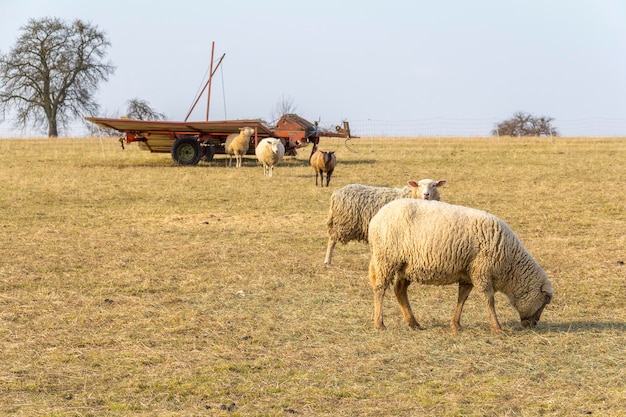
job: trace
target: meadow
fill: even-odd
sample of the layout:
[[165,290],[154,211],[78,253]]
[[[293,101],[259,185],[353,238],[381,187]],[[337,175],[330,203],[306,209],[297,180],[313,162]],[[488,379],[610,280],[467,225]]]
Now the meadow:
[[[384,138],[322,139],[322,147],[336,150],[338,164],[329,188],[316,187],[306,148],[277,166],[270,180],[251,156],[241,169],[225,168],[222,157],[191,167],[175,166],[168,154],[152,154],[132,145],[123,150],[116,138],[77,138],[73,139],[0,139],[0,415],[34,416],[625,416],[626,412],[626,144],[625,138]],[[405,326],[392,290],[385,297],[386,332],[373,328],[373,296],[367,275],[369,246],[356,242],[336,246],[332,267],[323,266],[326,241],[325,223],[331,191],[350,183],[402,187],[408,179],[448,179],[441,191],[442,201],[485,209],[506,221],[549,275],[556,293],[535,329],[522,329],[516,312],[500,294],[495,298],[503,333],[491,334],[485,302],[476,291],[469,296],[462,320],[464,331],[451,333],[448,326],[456,301],[456,287],[411,286],[408,291],[416,316],[426,330],[414,331]]]

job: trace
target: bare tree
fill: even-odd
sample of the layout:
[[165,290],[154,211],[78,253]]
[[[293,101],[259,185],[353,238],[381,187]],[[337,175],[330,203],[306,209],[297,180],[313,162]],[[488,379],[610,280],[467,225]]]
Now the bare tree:
[[514,113],[512,117],[497,124],[495,129],[491,131],[493,136],[558,136],[558,131],[552,125],[553,118],[542,116],[538,117],[524,112],[519,111],[519,112]]
[[295,114],[297,110],[297,105],[294,104],[294,100],[292,96],[287,96],[283,94],[278,101],[274,109],[270,115],[272,121],[271,124],[275,124],[284,114]]
[[28,23],[21,28],[22,33],[11,50],[5,54],[0,54],[0,110],[5,114],[14,109],[17,114],[16,124],[25,127],[30,121],[37,127],[44,127],[47,123],[48,137],[57,137],[59,124],[65,126],[71,119],[80,118],[87,114],[96,114],[99,108],[93,97],[100,82],[105,81],[114,73],[115,67],[109,62],[103,62],[107,49],[110,45],[105,33],[90,24],[77,20],[67,23],[57,18],[30,19]]
[[164,113],[160,113],[153,109],[147,101],[136,98],[127,101],[127,111],[126,115],[129,119],[146,120],[166,120],[167,118]]

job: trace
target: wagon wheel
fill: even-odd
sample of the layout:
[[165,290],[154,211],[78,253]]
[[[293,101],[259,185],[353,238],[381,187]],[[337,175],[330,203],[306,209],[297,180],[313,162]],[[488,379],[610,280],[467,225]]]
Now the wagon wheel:
[[197,164],[202,156],[202,150],[200,144],[196,138],[187,136],[178,138],[176,140],[172,146],[171,151],[171,156],[175,162],[181,165],[193,165]]

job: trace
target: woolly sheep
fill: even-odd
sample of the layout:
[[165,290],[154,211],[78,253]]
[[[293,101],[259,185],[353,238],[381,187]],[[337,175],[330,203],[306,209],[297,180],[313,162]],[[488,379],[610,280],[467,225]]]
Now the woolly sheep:
[[328,187],[331,177],[336,165],[336,157],[333,151],[329,151],[318,149],[312,155],[310,159],[310,163],[314,170],[315,174],[316,186],[318,185],[318,173],[320,178],[320,186],[324,187],[324,173],[326,173],[326,186]]
[[255,149],[255,153],[259,162],[263,165],[264,176],[272,177],[273,173],[273,167],[279,163],[285,154],[285,148],[280,139],[274,138],[266,138],[261,141]]
[[399,198],[417,198],[427,200],[440,200],[439,188],[448,182],[444,179],[437,182],[431,179],[423,179],[419,181],[410,180],[404,188],[377,187],[358,184],[351,184],[343,187],[333,192],[330,199],[330,205],[326,225],[329,238],[324,263],[331,266],[334,248],[337,242],[346,243],[353,240],[367,242],[369,222],[379,209],[389,202]]
[[463,305],[474,286],[481,292],[487,302],[491,327],[494,332],[502,331],[495,312],[494,292],[499,291],[506,295],[519,314],[522,326],[531,328],[536,325],[545,306],[553,299],[553,288],[546,274],[524,247],[519,239],[505,222],[486,212],[462,206],[411,199],[400,199],[391,202],[382,208],[373,218],[369,226],[369,239],[372,252],[369,268],[369,274],[374,294],[374,323],[377,328],[384,329],[382,306],[385,291],[394,280],[394,291],[406,322],[412,328],[422,329],[412,311],[407,294],[407,289],[411,282],[436,285],[446,285],[458,283],[458,301],[451,323],[452,331],[460,330],[460,318]]
[[225,153],[229,156],[227,166],[231,166],[232,157],[236,156],[236,168],[241,168],[242,164],[243,155],[245,155],[249,148],[250,140],[255,131],[253,127],[244,127],[239,129],[239,134],[235,133],[228,135],[225,144]]

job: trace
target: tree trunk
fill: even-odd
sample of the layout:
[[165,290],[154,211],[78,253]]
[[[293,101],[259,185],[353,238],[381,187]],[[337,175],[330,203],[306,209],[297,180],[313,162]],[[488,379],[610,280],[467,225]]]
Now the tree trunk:
[[48,119],[48,137],[58,137],[58,133],[57,122],[56,117],[52,116],[51,115]]

